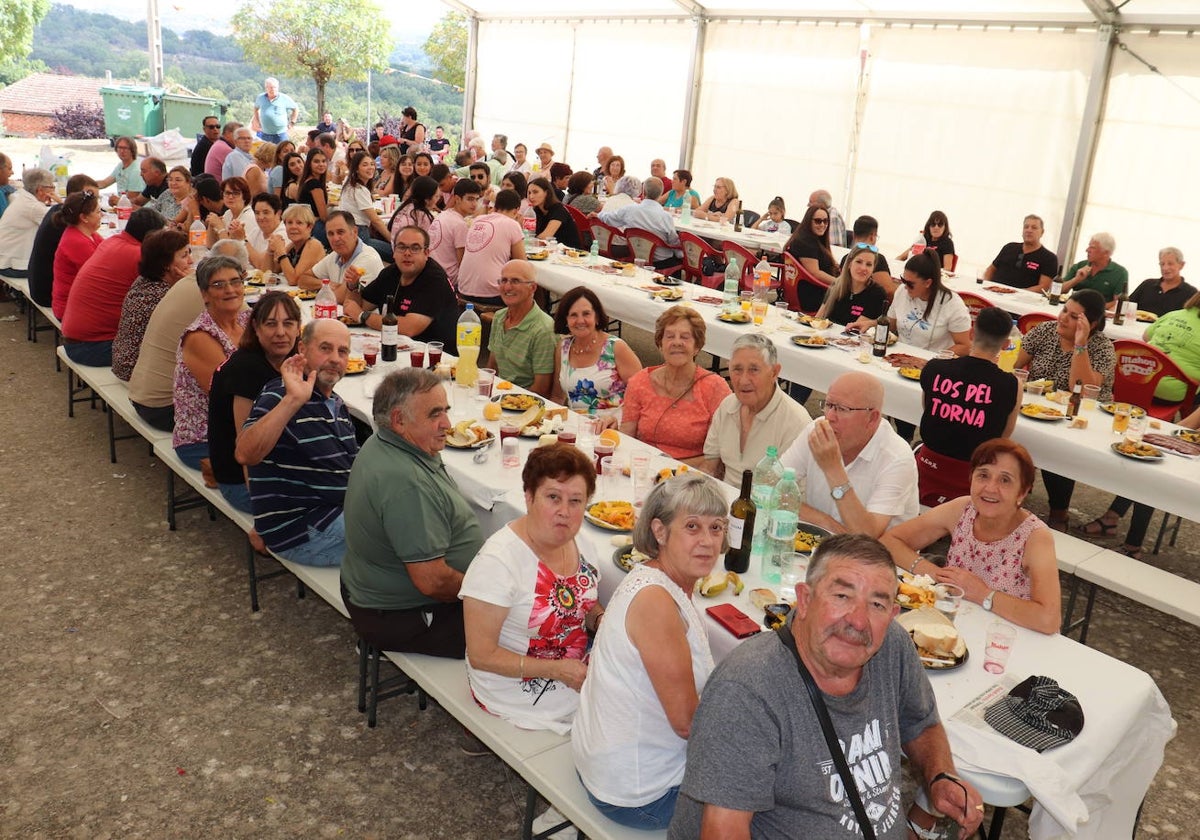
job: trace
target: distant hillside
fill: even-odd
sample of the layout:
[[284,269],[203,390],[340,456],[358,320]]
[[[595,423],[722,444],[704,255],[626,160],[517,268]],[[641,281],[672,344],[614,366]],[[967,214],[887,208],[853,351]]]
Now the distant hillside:
[[[106,14],[95,14],[56,4],[34,33],[32,59],[43,61],[52,71],[103,77],[108,70],[116,77],[149,79],[146,23],[131,23]],[[165,28],[162,33],[165,77],[200,94],[230,100],[232,117],[246,121],[251,116],[253,99],[261,90],[262,71],[244,61],[242,51],[231,37],[202,30],[190,30],[180,34]],[[393,117],[410,104],[422,115],[422,121],[457,126],[461,118],[462,94],[449,87],[396,74],[374,76],[371,114],[377,118],[381,109]],[[327,105],[336,116],[345,116],[354,126],[366,124],[366,83],[332,82],[327,89]],[[428,61],[419,44],[394,44],[388,59],[393,67],[428,75]],[[309,78],[282,78],[284,90],[307,109],[315,107],[315,87]],[[320,115],[308,114],[306,121],[315,123]]]

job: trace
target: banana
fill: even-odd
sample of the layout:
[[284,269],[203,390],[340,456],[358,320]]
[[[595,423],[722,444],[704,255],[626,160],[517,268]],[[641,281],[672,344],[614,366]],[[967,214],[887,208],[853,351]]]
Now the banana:
[[698,588],[701,595],[705,597],[715,597],[725,591],[731,583],[734,587],[734,595],[741,594],[744,587],[744,583],[738,574],[723,570],[716,570],[698,582]]
[[524,412],[512,423],[518,428],[523,430],[531,426],[535,426],[539,425],[546,412],[544,405],[535,405]]

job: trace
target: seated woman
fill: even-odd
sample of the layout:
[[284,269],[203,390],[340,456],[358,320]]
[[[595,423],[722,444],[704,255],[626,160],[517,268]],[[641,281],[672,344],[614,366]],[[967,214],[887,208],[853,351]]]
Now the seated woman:
[[124,136],[116,138],[113,148],[119,159],[119,163],[113,169],[109,175],[96,182],[100,189],[116,184],[117,192],[109,197],[110,205],[115,206],[123,193],[132,199],[134,195],[139,195],[146,186],[139,170],[137,141],[132,137]]
[[290,140],[284,140],[276,145],[274,152],[274,158],[271,163],[268,173],[267,191],[276,195],[280,195],[285,171],[284,160],[290,155],[296,152],[296,145]]
[[432,177],[417,177],[411,181],[408,194],[399,205],[388,224],[393,248],[399,231],[408,226],[418,227],[427,232],[432,224],[440,193],[437,182]]
[[783,198],[776,195],[768,204],[767,212],[752,224],[752,229],[756,229],[774,233],[780,233],[786,235],[791,234],[791,226],[785,221],[786,207]]
[[296,203],[306,204],[311,210],[315,219],[313,231],[314,235],[324,247],[326,243],[324,228],[329,210],[327,184],[329,161],[323,150],[317,146],[309,149],[300,179],[300,186],[297,192]]
[[242,176],[248,184],[251,197],[269,191],[269,174],[274,165],[276,150],[276,145],[268,141],[263,141],[252,152],[254,162],[248,166]]
[[374,192],[382,196],[393,194],[403,196],[406,186],[403,177],[399,175],[398,168],[401,157],[397,146],[393,145],[381,148],[378,158],[379,162],[379,171],[374,188]]
[[180,459],[191,468],[200,469],[202,461],[210,456],[207,439],[208,397],[214,372],[236,349],[250,315],[244,308],[244,276],[241,264],[232,258],[217,256],[203,259],[196,268],[196,280],[206,308],[184,331],[177,351],[173,391],[174,395],[175,424],[172,443]]
[[700,612],[693,602],[693,587],[700,578],[710,572],[727,545],[726,536],[728,502],[713,480],[697,473],[688,473],[660,483],[648,495],[633,533],[633,547],[651,558],[628,574],[613,594],[597,636],[572,733],[572,751],[576,767],[590,800],[608,817],[623,825],[643,829],[665,829],[672,817],[684,769],[688,736],[701,691],[714,665]]
[[76,276],[83,265],[93,254],[103,240],[98,233],[102,215],[97,195],[90,191],[83,191],[67,196],[60,211],[52,217],[52,223],[64,231],[54,258],[54,280],[52,290],[52,312],[61,320],[65,313],[68,298]]
[[729,375],[733,393],[724,399],[712,419],[704,444],[704,460],[700,469],[739,487],[743,470],[752,470],[771,445],[779,452],[785,452],[803,428],[811,422],[811,417],[802,405],[787,395],[779,386],[777,380],[781,369],[776,348],[770,339],[760,333],[747,333],[735,340],[729,364]]
[[[967,354],[970,348],[971,318],[969,311],[960,297],[943,285],[941,268],[934,252],[926,252],[908,259],[902,277],[902,286],[897,289],[886,316],[892,331],[898,335],[901,342],[933,351],[951,349],[958,357]],[[852,325],[865,332],[873,329],[878,321],[861,315]]]
[[555,162],[550,166],[549,179],[553,191],[556,197],[560,202],[565,199],[567,186],[573,171],[567,164],[559,162]]
[[225,238],[244,239],[246,232],[255,226],[249,183],[239,175],[225,179],[221,184],[222,198],[226,210],[221,216],[212,213],[207,217],[208,237],[208,247],[212,247],[218,239]]
[[360,239],[378,253],[385,264],[392,260],[392,250],[388,228],[375,207],[371,187],[376,171],[374,159],[365,152],[359,152],[350,157],[347,177],[344,181],[338,207],[352,214]]
[[547,729],[563,735],[570,731],[579,703],[579,692],[587,674],[588,633],[597,629],[604,609],[598,604],[598,560],[584,556],[584,546],[576,540],[586,506],[595,489],[596,475],[590,459],[573,445],[561,444],[533,449],[521,473],[527,512],[488,538],[463,578],[459,596],[463,601],[468,680],[474,700],[484,709],[525,729]]
[[701,203],[696,213],[697,218],[717,221],[732,222],[733,218],[740,206],[740,201],[736,187],[730,178],[720,177],[715,180],[713,195]]
[[303,278],[314,281],[313,269],[326,255],[325,249],[313,235],[315,219],[309,205],[296,203],[290,206],[282,213],[285,236],[272,235],[267,244],[274,271],[283,275],[289,286],[297,286]]
[[704,319],[693,309],[675,304],[656,319],[654,340],[664,360],[662,365],[643,369],[633,376],[627,387],[620,431],[659,448],[671,457],[698,465],[702,458],[710,422],[721,403],[732,392],[722,376],[699,368],[695,358],[702,349],[707,334]]
[[835,264],[830,246],[829,229],[830,215],[828,210],[820,206],[810,206],[787,242],[785,248],[807,271],[819,280],[830,286],[836,281]]
[[235,458],[237,438],[265,384],[280,376],[282,362],[296,353],[301,325],[301,312],[295,300],[284,291],[269,291],[264,294],[250,311],[250,329],[244,330],[237,349],[213,373],[208,403],[208,444],[213,473],[222,494],[233,506],[247,513],[252,513],[245,469]]
[[[1087,289],[1075,292],[1063,306],[1056,320],[1035,325],[1024,337],[1016,364],[1017,368],[1029,367],[1029,380],[1051,379],[1056,389],[1070,391],[1077,380],[1085,384],[1100,385],[1100,401],[1111,401],[1115,367],[1115,353],[1112,341],[1102,334],[1105,324],[1105,299],[1099,291]],[[1069,525],[1068,511],[1075,481],[1043,469],[1042,476],[1049,502],[1048,526],[1065,532]]]
[[698,192],[691,188],[693,177],[691,171],[684,169],[680,169],[673,172],[671,189],[659,198],[659,202],[667,209],[682,208],[685,202],[690,206],[693,211],[700,207],[700,197]]
[[426,152],[418,152],[412,156],[414,174],[418,177],[431,177],[432,169],[434,162],[432,156]]
[[554,323],[554,334],[565,336],[558,346],[551,399],[580,412],[595,411],[598,416],[611,418],[614,425],[618,422],[627,384],[642,367],[637,355],[622,339],[606,334],[608,319],[599,297],[589,288],[580,285],[566,292],[559,301]]
[[281,185],[278,191],[284,211],[292,204],[297,202],[306,160],[303,155],[296,153],[289,153],[283,159],[283,170],[281,178]]
[[[941,267],[947,271],[952,271],[955,263],[955,249],[950,230],[947,216],[941,210],[935,210],[930,215],[921,232],[926,248],[937,252],[941,262]],[[908,260],[913,250],[911,246],[896,258],[903,260]]]
[[582,245],[578,229],[571,215],[561,203],[549,181],[544,178],[536,178],[529,184],[527,194],[530,207],[534,210],[537,224],[536,235],[539,239],[547,240],[554,238],[567,248],[580,249]]
[[846,325],[854,324],[859,318],[878,319],[888,310],[889,302],[885,290],[873,281],[877,258],[877,249],[866,243],[857,243],[849,258],[845,260],[837,280],[829,287],[824,300],[817,312],[816,318],[827,318],[836,323]]
[[518,172],[509,172],[504,175],[500,184],[500,188],[504,190],[511,190],[517,193],[522,199],[521,206],[521,213],[524,214],[525,210],[530,207],[527,199],[528,185],[528,181],[525,176]]
[[[971,495],[952,500],[887,531],[881,539],[891,553],[898,568],[962,587],[966,599],[1017,625],[1048,634],[1058,633],[1061,623],[1061,596],[1053,537],[1044,523],[1022,506],[1033,485],[1035,469],[1031,456],[1020,444],[999,437],[981,444],[971,457]],[[947,535],[951,535],[946,567],[942,568],[919,556],[918,551]]]
[[594,195],[595,179],[593,175],[585,170],[581,170],[572,174],[568,182],[567,197],[563,202],[567,205],[573,207],[585,215],[597,212],[603,207],[598,198]]
[[113,374],[123,381],[128,382],[133,372],[150,318],[154,310],[172,287],[193,269],[187,234],[179,230],[165,229],[148,233],[141,243],[141,257],[136,278],[123,300],[118,325],[111,349]]
[[615,185],[618,180],[626,174],[626,169],[625,162],[622,156],[617,155],[613,155],[608,161],[602,174],[604,190],[606,195],[611,195],[615,193]]
[[186,231],[192,222],[198,215],[198,208],[192,187],[191,171],[185,166],[175,166],[167,174],[167,189],[156,198],[150,200],[146,206],[156,210],[175,228]]

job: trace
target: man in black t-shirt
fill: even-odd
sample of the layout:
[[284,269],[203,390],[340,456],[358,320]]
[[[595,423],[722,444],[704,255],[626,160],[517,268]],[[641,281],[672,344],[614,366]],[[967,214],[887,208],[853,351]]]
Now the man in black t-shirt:
[[1185,281],[1181,273],[1184,263],[1183,255],[1179,248],[1167,247],[1159,251],[1160,278],[1144,280],[1130,295],[1129,300],[1135,302],[1139,310],[1147,311],[1159,316],[1183,308],[1186,303],[1197,291],[1195,287]]
[[428,256],[429,238],[425,231],[415,226],[401,228],[394,242],[393,258],[396,264],[385,267],[369,285],[353,291],[348,290],[343,305],[345,315],[373,329],[381,329],[383,305],[393,296],[400,334],[422,341],[442,341],[446,353],[457,355],[456,332],[458,313],[457,298],[442,267]]
[[217,116],[209,115],[204,118],[202,124],[203,136],[198,139],[190,160],[190,171],[193,177],[205,172],[205,164],[208,152],[221,135],[221,123]]
[[1001,250],[990,266],[985,270],[984,277],[986,281],[999,283],[1017,288],[1037,288],[1044,291],[1049,289],[1052,278],[1059,272],[1058,257],[1040,244],[1044,231],[1044,224],[1041,218],[1031,214],[1024,218],[1021,242],[1008,243]]
[[854,254],[857,246],[861,243],[866,246],[873,246],[875,250],[876,264],[872,278],[876,284],[882,288],[890,298],[898,285],[890,273],[890,268],[885,256],[877,248],[878,231],[879,223],[873,216],[864,215],[857,218],[853,224],[852,241],[849,252],[843,256],[839,264],[839,271],[844,267],[846,259]]

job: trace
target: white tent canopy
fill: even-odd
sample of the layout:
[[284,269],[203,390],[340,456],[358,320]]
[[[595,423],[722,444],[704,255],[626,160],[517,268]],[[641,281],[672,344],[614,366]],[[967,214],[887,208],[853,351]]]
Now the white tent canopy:
[[947,212],[959,254],[970,263],[987,263],[1005,242],[1018,239],[1023,215],[1034,212],[1046,219],[1046,243],[1067,262],[1077,260],[1090,234],[1107,229],[1117,240],[1115,259],[1130,270],[1131,284],[1158,275],[1157,250],[1171,244],[1189,254],[1199,218],[1200,169],[1192,162],[1200,141],[1200,5],[1172,0],[1127,0],[1118,10],[1106,0],[826,0],[816,3],[791,0],[607,0],[603,5],[579,0],[542,0],[534,17],[514,17],[511,4],[493,0],[449,0],[471,17],[471,38],[465,125],[534,147],[547,141],[572,168],[593,167],[596,148],[606,144],[624,157],[630,172],[644,177],[654,157],[693,170],[696,190],[708,196],[716,176],[732,177],[747,207],[761,212],[775,194],[786,198],[789,217],[799,218],[812,189],[827,188],[848,222],[864,212],[880,219],[882,242],[905,247],[934,208]]

